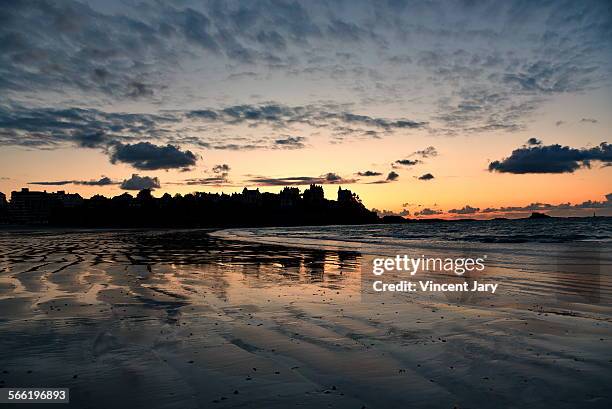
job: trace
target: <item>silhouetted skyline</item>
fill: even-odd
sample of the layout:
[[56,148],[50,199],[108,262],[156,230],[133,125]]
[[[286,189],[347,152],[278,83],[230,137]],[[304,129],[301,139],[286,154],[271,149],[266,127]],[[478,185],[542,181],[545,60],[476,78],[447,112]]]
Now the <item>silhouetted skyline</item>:
[[286,187],[278,194],[244,188],[242,192],[233,195],[199,192],[172,196],[167,193],[158,198],[154,197],[150,189],[142,189],[135,197],[126,192],[110,199],[98,194],[89,199],[63,191],[49,193],[30,190],[26,188],[12,192],[10,202],[0,199],[0,222],[7,224],[30,225],[106,227],[207,227],[353,224],[376,223],[380,221],[376,213],[366,209],[356,194],[347,189],[337,188],[337,201],[325,199],[322,186],[313,184],[302,193],[297,187]]

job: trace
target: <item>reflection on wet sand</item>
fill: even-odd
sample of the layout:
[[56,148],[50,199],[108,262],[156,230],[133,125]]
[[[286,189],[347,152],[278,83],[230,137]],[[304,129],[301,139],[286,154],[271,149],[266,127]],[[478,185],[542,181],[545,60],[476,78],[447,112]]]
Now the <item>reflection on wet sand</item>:
[[354,408],[431,407],[609,407],[612,376],[610,305],[603,303],[590,307],[587,314],[550,314],[518,298],[492,306],[487,303],[460,304],[443,297],[414,298],[402,303],[362,302],[360,272],[363,257],[359,252],[292,248],[215,239],[203,231],[115,231],[6,233],[0,236],[0,386],[71,387],[71,407],[86,408],[127,407],[131,408],[326,407]]

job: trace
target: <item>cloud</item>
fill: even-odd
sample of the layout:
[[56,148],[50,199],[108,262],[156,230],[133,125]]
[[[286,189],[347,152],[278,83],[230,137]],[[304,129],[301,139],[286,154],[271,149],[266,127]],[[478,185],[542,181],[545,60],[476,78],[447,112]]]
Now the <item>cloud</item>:
[[530,146],[537,146],[542,145],[542,141],[534,137],[532,137],[527,140],[526,144]]
[[576,92],[584,89],[585,85],[582,79],[589,76],[594,70],[592,67],[579,67],[578,65],[568,66],[558,66],[554,63],[542,60],[535,63],[528,63],[524,64],[513,73],[507,73],[502,76],[501,80],[511,86],[516,92],[520,92],[536,94],[550,94],[568,92]]
[[418,150],[413,153],[413,155],[422,157],[423,158],[435,157],[439,154],[438,153],[435,147],[431,146],[428,147],[422,150]]
[[65,144],[70,144],[86,148],[103,148],[119,140],[127,140],[131,137],[155,137],[160,136],[156,127],[168,122],[169,118],[163,116],[144,114],[110,113],[94,109],[68,108],[63,109],[51,108],[29,108],[18,105],[0,105],[0,144],[47,148],[56,148],[61,147]]
[[298,149],[306,147],[305,146],[304,142],[307,138],[298,136],[296,137],[289,137],[275,140],[274,142],[276,146],[287,149]]
[[205,177],[201,178],[191,178],[175,184],[198,185],[226,186],[233,186],[229,180],[229,172],[231,169],[229,165],[225,164],[217,164],[212,169],[214,176]]
[[415,216],[424,216],[439,215],[443,213],[441,210],[432,209],[428,208],[425,208],[421,210],[414,213]]
[[402,160],[397,160],[393,163],[398,164],[404,166],[413,166],[422,163],[422,161],[418,160],[404,159],[400,159]]
[[137,174],[133,174],[129,179],[125,179],[120,185],[120,188],[124,190],[132,190],[155,189],[161,187],[159,179],[157,177],[141,176]]
[[434,179],[434,177],[431,173],[427,173],[418,177],[418,180],[428,181]]
[[426,126],[427,122],[421,122],[404,119],[394,120],[390,120],[382,118],[377,118],[365,115],[359,115],[345,112],[340,114],[331,114],[335,117],[347,123],[354,123],[387,129],[396,128],[422,128]]
[[399,178],[399,174],[393,171],[391,171],[387,176],[386,180],[389,181],[395,181]]
[[334,173],[327,173],[324,177],[326,181],[327,181],[331,183],[335,183],[338,181],[342,180],[342,179],[338,174]]
[[[409,155],[409,157],[413,157],[417,156],[423,159],[435,157],[439,154],[434,146],[429,146],[422,150],[418,150]],[[413,166],[424,163],[421,159],[401,159],[395,161],[392,165],[394,168],[396,165],[407,166]]]
[[345,179],[335,173],[331,172],[318,177],[302,176],[283,177],[281,178],[261,177],[259,176],[248,179],[248,182],[261,186],[289,186],[298,185],[321,184],[348,184],[355,183],[356,179]]
[[443,125],[438,128],[432,128],[432,132],[453,136],[462,133],[477,133],[502,131],[507,132],[516,132],[524,129],[526,120],[538,108],[540,101],[535,97],[525,97],[520,94],[515,93],[510,89],[499,89],[499,84],[489,84],[478,86],[466,86],[458,90],[451,97],[441,97],[438,103],[438,114],[434,116]]
[[590,123],[594,124],[599,122],[598,121],[597,119],[589,118],[583,118],[579,121],[582,123]]
[[390,171],[385,179],[372,182],[368,182],[367,184],[384,184],[394,182],[398,180],[400,175],[394,171]]
[[480,208],[477,208],[467,205],[462,208],[458,209],[450,209],[447,213],[464,215],[469,214],[474,214],[480,211]]
[[383,173],[379,172],[367,170],[368,171],[358,172],[357,173],[358,176],[366,177],[381,176],[382,174]]
[[501,160],[494,161],[489,164],[489,171],[495,171],[503,173],[525,174],[530,173],[571,173],[582,167],[590,167],[591,161],[600,161],[607,164],[612,162],[612,146],[605,142],[598,146],[591,148],[572,148],[568,146],[555,145],[528,147],[519,148],[513,151],[510,156]]
[[181,168],[187,168],[195,165],[197,160],[196,155],[190,151],[181,151],[178,147],[173,145],[159,146],[146,142],[141,142],[134,144],[117,144],[112,148],[110,156],[110,161],[114,164],[118,162],[127,163],[137,169],[146,170],[170,169]]
[[99,179],[100,180],[80,181],[76,183],[78,184],[90,186],[104,186],[116,184],[119,183],[113,181],[109,178],[105,176],[104,176]]
[[185,114],[187,118],[194,118],[213,121],[218,119],[219,115],[218,113],[212,110],[206,109],[202,109],[204,110],[195,110],[189,111]]
[[218,164],[213,167],[212,171],[217,174],[220,173],[226,173],[230,171],[230,166],[226,164]]
[[218,176],[199,178],[195,178],[187,179],[181,184],[192,185],[201,185],[224,186],[229,186],[231,185],[227,177],[227,173],[224,173]]
[[103,175],[100,179],[96,180],[73,180],[51,181],[28,182],[28,184],[35,185],[60,186],[69,184],[91,186],[105,186],[118,184],[118,183]]
[[567,203],[553,204],[536,202],[523,206],[506,206],[495,208],[485,208],[480,212],[485,214],[490,213],[518,213],[538,211],[570,210],[593,210],[607,208],[612,208],[612,193],[605,195],[605,200],[599,201],[588,200],[580,203],[574,204]]
[[[294,126],[304,126],[317,130],[323,128],[328,129],[332,140],[351,138],[379,138],[381,134],[403,131],[405,119],[390,119],[357,115],[346,112],[346,106],[331,104],[317,104],[302,106],[288,106],[275,103],[234,105],[223,107],[192,110],[167,110],[156,113],[141,113],[107,112],[97,109],[73,107],[65,108],[28,107],[16,104],[0,105],[0,145],[10,145],[44,149],[54,149],[69,146],[107,150],[117,144],[131,144],[142,142],[177,145],[220,150],[286,149],[301,149],[306,147],[307,137],[285,135]],[[244,124],[250,127],[266,127],[269,137],[242,136]],[[347,123],[360,123],[364,127],[348,127]]]
[[[136,99],[155,102],[199,100],[199,87],[243,72],[273,80],[278,76],[296,76],[296,84],[317,84],[323,77],[335,80],[331,94],[347,95],[350,100],[378,103],[391,101],[400,107],[410,99],[426,102],[428,95],[435,94],[431,132],[454,133],[522,130],[531,115],[552,95],[602,87],[610,73],[609,11],[605,1],[572,4],[512,1],[499,8],[491,2],[444,4],[436,0],[413,7],[404,1],[382,2],[359,2],[348,11],[344,2],[282,2],[271,0],[252,2],[148,2],[114,2],[111,8],[103,2],[81,2],[66,0],[59,2],[12,2],[1,9],[0,41],[0,92],[16,101],[32,95],[58,106],[77,99],[90,106],[92,101]],[[424,120],[375,118],[367,115],[347,116],[335,111],[333,120],[382,130],[426,128]],[[202,109],[188,114],[192,119],[219,120],[218,111]],[[361,58],[363,51],[376,50],[380,58]],[[419,47],[405,48],[408,41],[418,41]],[[188,93],[181,84],[190,84]],[[196,71],[198,79],[188,75]]]
[[66,180],[64,181],[44,181],[32,182],[28,182],[28,184],[33,185],[56,186],[60,186],[64,185],[71,184],[74,182],[70,180]]
[[410,211],[406,209],[404,209],[398,212],[393,211],[389,210],[379,210],[373,207],[372,211],[376,213],[379,217],[390,216],[395,216],[406,217],[410,215]]

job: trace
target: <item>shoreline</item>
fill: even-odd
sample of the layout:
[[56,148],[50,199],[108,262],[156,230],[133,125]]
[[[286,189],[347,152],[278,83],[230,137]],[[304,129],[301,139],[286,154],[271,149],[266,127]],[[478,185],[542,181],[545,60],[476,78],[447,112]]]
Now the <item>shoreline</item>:
[[[475,293],[367,296],[362,293],[361,269],[365,258],[360,252],[296,247],[220,240],[203,231],[110,233],[101,235],[94,232],[71,233],[49,241],[43,233],[0,235],[0,330],[4,335],[0,343],[0,380],[10,387],[45,386],[70,387],[74,407],[188,408],[205,407],[238,408],[251,405],[282,409],[300,402],[307,408],[403,407],[434,408],[450,406],[488,408],[516,406],[540,408],[606,407],[612,397],[608,388],[612,375],[607,364],[612,338],[612,311],[604,298],[601,304],[587,305],[556,299],[550,288],[560,288],[566,277],[550,282],[555,276],[497,269],[488,273],[505,283],[494,295]],[[520,393],[537,385],[537,394]],[[529,281],[527,288],[517,284]]]
[[536,221],[570,221],[575,220],[579,221],[588,220],[612,220],[612,216],[549,216],[545,218],[522,217],[516,218],[499,218],[480,219],[470,218],[448,219],[439,218],[409,219],[399,222],[358,223],[354,224],[308,224],[304,225],[292,224],[264,225],[237,225],[215,226],[166,226],[162,225],[158,226],[84,226],[54,225],[44,224],[38,225],[22,224],[0,224],[0,231],[17,231],[21,230],[26,231],[51,230],[74,231],[94,231],[98,230],[107,231],[133,230],[138,231],[161,230],[181,230],[185,231],[194,230],[203,230],[210,229],[215,231],[220,230],[238,229],[285,228],[316,227],[353,226],[383,226],[408,224],[447,223],[497,222]]

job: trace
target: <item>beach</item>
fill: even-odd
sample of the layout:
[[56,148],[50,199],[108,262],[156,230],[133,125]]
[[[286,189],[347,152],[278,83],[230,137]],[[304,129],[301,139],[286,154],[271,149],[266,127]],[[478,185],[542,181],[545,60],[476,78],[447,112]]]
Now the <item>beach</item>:
[[[310,244],[256,231],[160,230],[72,231],[44,230],[0,233],[0,387],[70,387],[70,407],[81,408],[323,408],[501,408],[606,408],[612,403],[612,281],[606,257],[593,276],[547,263],[540,269],[527,253],[524,269],[509,262],[489,263],[485,276],[474,277],[474,281],[499,281],[499,289],[494,293],[436,293],[363,295],[363,262],[373,254],[391,250],[362,242],[322,238]],[[460,251],[452,248],[418,250],[433,255]],[[418,277],[453,282],[454,277]]]

